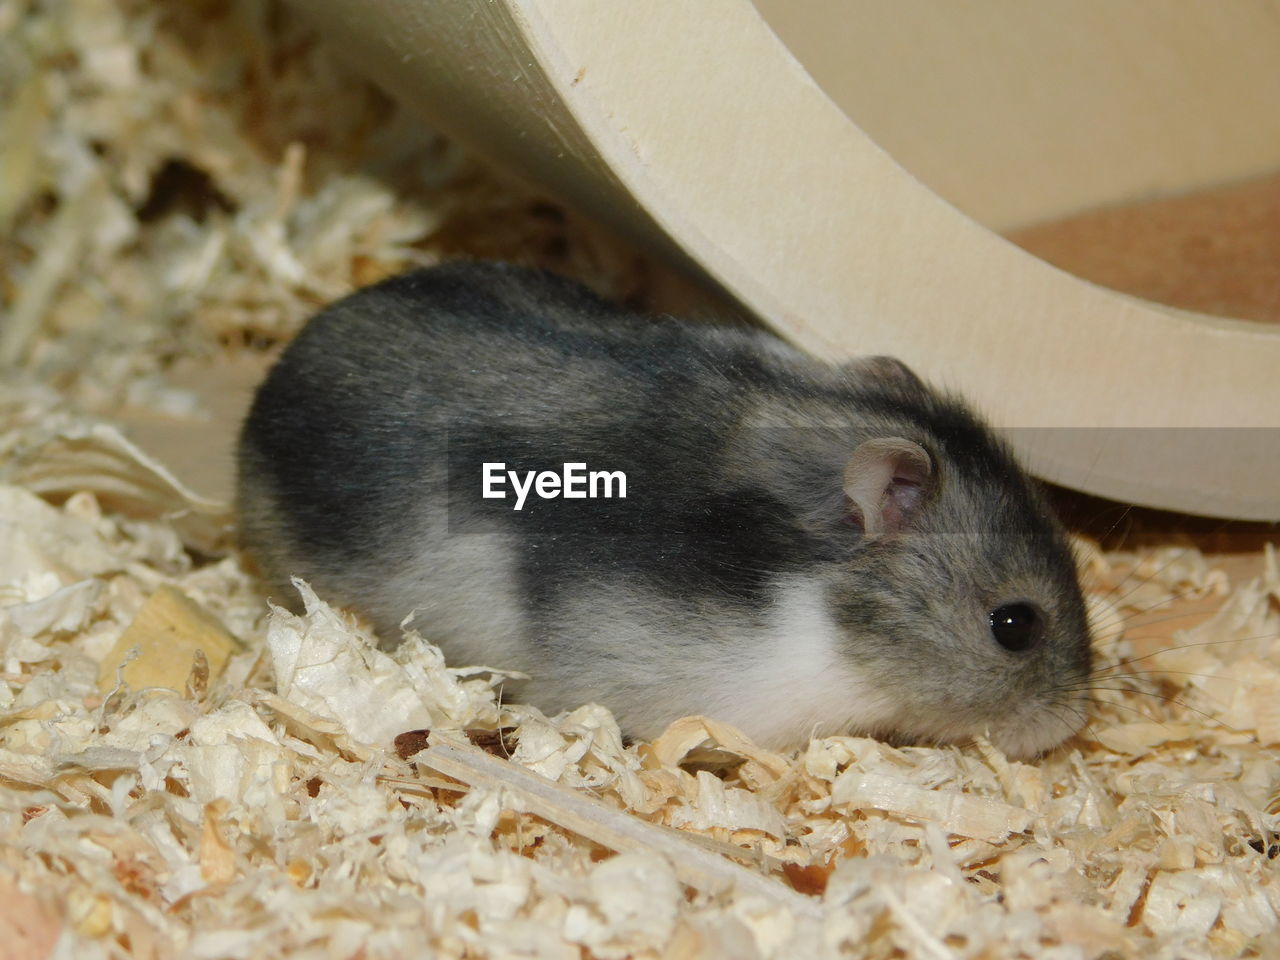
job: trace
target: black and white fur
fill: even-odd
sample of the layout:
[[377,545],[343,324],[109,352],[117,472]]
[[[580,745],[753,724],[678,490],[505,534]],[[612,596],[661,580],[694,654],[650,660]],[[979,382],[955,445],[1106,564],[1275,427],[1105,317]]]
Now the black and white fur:
[[[730,721],[767,747],[797,747],[811,735],[859,732],[905,740],[956,741],[984,731],[1012,756],[1031,756],[1055,745],[1082,725],[1090,657],[1083,601],[1065,536],[1035,486],[993,434],[960,402],[932,391],[897,361],[872,357],[837,367],[818,362],[764,332],[632,314],[555,275],[498,264],[456,263],[399,276],[335,302],[310,321],[262,384],[240,437],[238,494],[243,540],[281,601],[295,597],[287,578],[302,576],[323,596],[368,616],[386,643],[395,643],[406,616],[457,665],[477,663],[520,670],[532,678],[510,693],[552,712],[594,700],[611,708],[628,734],[651,738],[678,716],[699,713]],[[629,499],[533,502],[518,514],[502,501],[478,502],[480,458],[555,468],[567,460],[628,474]],[[1044,637],[1029,650],[1007,650],[993,639],[989,613],[1012,602],[1034,605],[1044,619]]]

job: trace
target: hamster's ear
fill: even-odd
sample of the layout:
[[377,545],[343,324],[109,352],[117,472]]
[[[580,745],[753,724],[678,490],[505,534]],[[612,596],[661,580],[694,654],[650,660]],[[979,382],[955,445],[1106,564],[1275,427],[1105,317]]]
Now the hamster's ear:
[[916,388],[923,388],[923,382],[905,363],[894,357],[883,355],[872,355],[854,358],[843,364],[841,368],[850,379],[857,381],[873,380],[888,385]]
[[883,437],[866,440],[856,448],[846,466],[843,477],[843,490],[851,502],[851,510],[860,521],[865,535],[871,537],[895,533],[902,529],[915,513],[926,494],[932,473],[932,461],[927,451],[916,443],[901,437]]

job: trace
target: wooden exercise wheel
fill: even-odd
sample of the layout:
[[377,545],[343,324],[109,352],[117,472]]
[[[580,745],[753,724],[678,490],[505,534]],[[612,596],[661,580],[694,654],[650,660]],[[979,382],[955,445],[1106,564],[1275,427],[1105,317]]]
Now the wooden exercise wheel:
[[1280,170],[1280,0],[1154,5],[1122,0],[985,0],[978,4],[860,0],[581,3],[568,0],[309,0],[304,6],[371,74],[446,130],[511,170],[708,278],[787,337],[821,356],[894,353],[928,377],[967,396],[1008,434],[1038,475],[1091,493],[1190,513],[1254,519],[1280,519],[1280,326],[1194,313],[1093,285],[1014,246],[1001,233],[1108,204],[1195,190]]

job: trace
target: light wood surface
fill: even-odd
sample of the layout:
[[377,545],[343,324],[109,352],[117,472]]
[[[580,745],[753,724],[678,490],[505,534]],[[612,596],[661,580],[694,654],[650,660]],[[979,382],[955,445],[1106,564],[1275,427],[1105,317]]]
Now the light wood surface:
[[1204,188],[1280,170],[1280,3],[1270,0],[984,0],[958,3],[947,0],[754,0],[757,9],[833,101],[902,166],[955,206],[992,229],[1003,231],[1105,205]]
[[[785,335],[821,356],[895,353],[932,379],[965,394],[1000,426],[1013,429],[1012,440],[1040,475],[1093,493],[1193,513],[1263,519],[1280,517],[1280,337],[1274,328],[1180,312],[1090,285],[1017,249],[988,228],[1060,213],[1093,201],[1176,189],[1280,165],[1280,111],[1259,107],[1274,102],[1280,58],[1262,56],[1276,47],[1279,0],[1173,3],[1190,21],[1163,11],[1152,21],[1148,4],[1085,0],[1029,5],[990,0],[977,4],[805,4],[838,20],[873,9],[898,31],[880,61],[915,43],[914,19],[932,25],[922,46],[956,75],[977,77],[976,101],[1007,95],[991,121],[1008,142],[1045,136],[1072,119],[1054,114],[1076,103],[1104,151],[1040,144],[1061,161],[1022,186],[1008,169],[979,163],[985,132],[962,143],[929,132],[950,113],[946,106],[897,126],[945,161],[953,150],[956,181],[972,182],[965,205],[989,222],[981,224],[924,184],[827,95],[746,0],[583,2],[579,0],[310,0],[304,7],[368,71],[440,125],[498,162],[707,277]],[[867,61],[865,98],[884,100],[883,117],[911,108],[915,80],[885,81]],[[981,43],[1016,5],[1030,25],[996,31],[1017,76],[999,72]],[[979,18],[961,29],[930,18],[944,6]],[[1241,73],[1204,87],[1195,78],[1215,64]],[[1212,129],[1175,132],[1183,116],[1221,119]],[[851,57],[853,87],[863,67]]]

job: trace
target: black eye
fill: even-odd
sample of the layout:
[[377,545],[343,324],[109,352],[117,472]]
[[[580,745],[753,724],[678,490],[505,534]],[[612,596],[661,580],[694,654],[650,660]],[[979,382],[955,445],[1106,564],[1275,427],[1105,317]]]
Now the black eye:
[[1011,651],[1025,651],[1036,645],[1041,639],[1044,629],[1043,617],[1035,607],[1026,603],[1014,603],[999,607],[989,614],[990,629],[995,640],[1003,647]]

